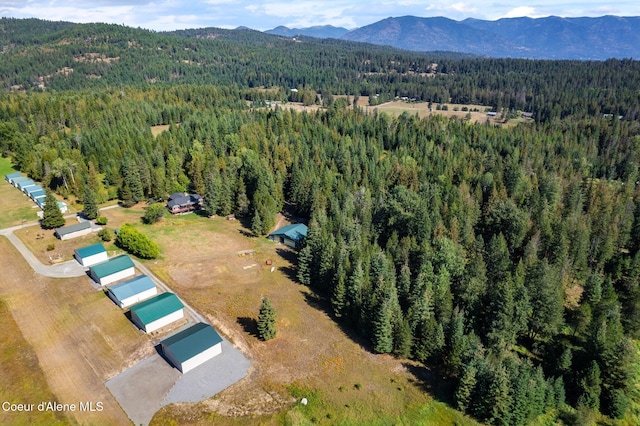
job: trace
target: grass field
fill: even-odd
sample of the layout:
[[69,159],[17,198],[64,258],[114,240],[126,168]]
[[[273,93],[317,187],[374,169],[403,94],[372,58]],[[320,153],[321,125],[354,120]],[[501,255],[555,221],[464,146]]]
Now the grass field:
[[[30,345],[23,337],[4,300],[0,299],[0,318],[2,318],[2,333],[0,333],[0,402],[6,401],[16,404],[33,403],[37,404],[41,401],[53,401],[57,399],[49,388],[44,374],[40,367],[38,357]],[[8,425],[15,424],[46,425],[67,424],[69,419],[62,413],[56,413],[49,411],[41,411],[21,412],[0,410],[0,424]]]
[[[198,404],[177,404],[166,407],[156,414],[152,424],[311,424],[475,424],[472,421],[429,396],[424,390],[430,373],[415,363],[385,355],[374,355],[348,330],[342,330],[327,313],[325,303],[290,278],[295,274],[295,253],[264,238],[249,237],[239,221],[229,221],[219,217],[209,219],[194,214],[167,218],[154,225],[143,225],[139,219],[143,211],[141,205],[131,209],[114,209],[105,212],[110,224],[132,223],[161,246],[161,258],[144,263],[188,303],[212,322],[215,327],[251,359],[252,367],[249,376],[213,398]],[[273,341],[263,342],[256,338],[255,322],[262,296],[268,296],[276,307],[278,336]],[[304,396],[310,401],[306,407],[295,402]],[[272,260],[274,271],[265,263]]]
[[0,156],[0,197],[3,201],[3,210],[0,216],[0,229],[13,226],[20,225],[23,221],[32,221],[37,220],[37,211],[39,210],[31,200],[21,192],[10,184],[4,178],[5,174],[16,172],[12,167],[10,160]]
[[[135,328],[118,307],[101,291],[94,289],[87,277],[68,279],[51,279],[37,275],[5,237],[0,237],[0,298],[6,302],[6,310],[3,314],[3,327],[21,335],[36,356],[31,356],[28,347],[24,350],[7,352],[2,344],[2,369],[14,370],[23,381],[15,391],[22,393],[10,398],[25,398],[24,403],[41,402],[42,398],[49,398],[63,404],[74,404],[78,407],[80,402],[102,402],[103,410],[98,412],[80,411],[66,412],[67,423],[90,424],[126,424],[130,421],[104,385],[105,381],[141,359],[154,353],[154,349],[147,336]],[[28,417],[18,414],[11,423],[0,420],[0,424],[32,424]],[[42,372],[46,378],[47,388],[39,378]],[[41,424],[50,424],[46,419],[42,419]],[[15,320],[16,328],[12,326],[11,319]],[[19,342],[19,335],[12,338]]]

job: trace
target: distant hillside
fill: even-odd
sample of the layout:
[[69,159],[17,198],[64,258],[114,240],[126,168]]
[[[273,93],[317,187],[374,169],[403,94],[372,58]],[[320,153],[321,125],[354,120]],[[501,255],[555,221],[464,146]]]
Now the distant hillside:
[[567,18],[551,17],[534,19],[530,18],[508,18],[492,21],[469,19],[458,21],[440,17],[432,18],[422,18],[410,16],[388,18],[345,34],[342,38],[346,40],[365,42],[416,51],[432,51],[437,50],[461,52],[498,57],[528,58],[537,59],[587,59],[602,60],[610,58],[640,58],[640,17],[621,17],[607,16],[596,18]]
[[329,25],[325,25],[323,26],[316,26],[305,28],[289,28],[285,26],[279,26],[270,30],[265,31],[265,33],[270,34],[288,37],[293,37],[301,35],[318,38],[340,38],[350,31],[341,27],[336,27]]

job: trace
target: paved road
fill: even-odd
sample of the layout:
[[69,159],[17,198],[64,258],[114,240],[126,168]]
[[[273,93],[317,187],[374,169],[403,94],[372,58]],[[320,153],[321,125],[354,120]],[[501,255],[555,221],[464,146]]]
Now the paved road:
[[[40,225],[38,222],[32,222],[27,224],[4,229],[0,230],[0,235],[4,235],[16,248],[23,256],[36,273],[47,277],[58,278],[63,278],[80,277],[86,275],[84,268],[75,260],[72,260],[52,265],[46,265],[39,261],[35,256],[14,233],[15,230],[20,229],[26,226]],[[74,215],[69,217],[76,217]]]
[[[46,265],[39,261],[36,257],[22,242],[19,238],[15,236],[14,231],[26,227],[40,225],[39,220],[8,228],[0,229],[0,235],[4,235],[16,248],[23,256],[36,273],[47,277],[58,278],[63,278],[80,277],[86,275],[86,270],[76,260],[72,260],[54,265]],[[65,219],[74,218],[80,218],[76,214],[64,216]],[[119,205],[105,207],[100,209],[100,211],[119,207]],[[78,220],[86,220],[81,218]]]

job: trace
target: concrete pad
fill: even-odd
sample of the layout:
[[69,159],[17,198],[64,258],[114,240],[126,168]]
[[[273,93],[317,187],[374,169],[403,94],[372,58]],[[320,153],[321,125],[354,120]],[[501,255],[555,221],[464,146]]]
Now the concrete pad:
[[223,339],[222,346],[222,353],[183,375],[176,383],[169,393],[166,398],[166,403],[189,402],[198,402],[210,398],[245,377],[250,366],[250,361],[238,350],[231,345],[227,340]]
[[134,424],[149,424],[154,415],[162,406],[166,405],[165,398],[181,375],[179,371],[173,368],[159,355],[154,355],[141,361],[107,382],[106,385]]

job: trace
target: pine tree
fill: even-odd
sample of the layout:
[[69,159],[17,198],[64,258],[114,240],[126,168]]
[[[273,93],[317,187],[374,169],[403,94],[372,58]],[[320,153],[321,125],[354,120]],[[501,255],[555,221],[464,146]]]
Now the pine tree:
[[83,210],[84,216],[88,219],[92,220],[98,218],[98,206],[95,191],[88,185],[86,185],[85,188],[83,202]]
[[65,220],[58,206],[57,201],[53,194],[50,190],[46,190],[45,205],[43,211],[43,218],[41,222],[41,226],[45,229],[52,229],[60,227],[65,224]]
[[464,366],[462,372],[458,385],[455,392],[455,399],[458,410],[466,413],[472,398],[477,381],[476,377],[477,369],[474,362],[472,362]]
[[265,341],[275,338],[277,332],[275,327],[276,319],[276,311],[271,302],[269,298],[264,297],[260,307],[258,321],[257,326],[258,330],[258,334],[261,339]]
[[391,303],[388,299],[381,303],[374,319],[372,340],[373,346],[373,350],[378,353],[390,353],[393,349],[393,329],[392,320]]

